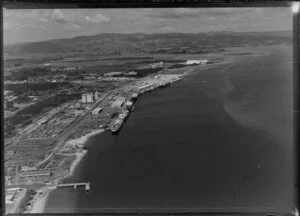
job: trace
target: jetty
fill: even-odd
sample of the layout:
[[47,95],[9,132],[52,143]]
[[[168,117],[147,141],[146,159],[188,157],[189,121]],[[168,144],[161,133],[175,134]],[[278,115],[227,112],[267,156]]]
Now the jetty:
[[83,182],[79,183],[65,183],[59,184],[49,185],[48,188],[51,189],[55,189],[63,187],[73,187],[74,189],[78,189],[76,188],[79,187],[84,186],[86,191],[89,191],[90,189],[90,182]]

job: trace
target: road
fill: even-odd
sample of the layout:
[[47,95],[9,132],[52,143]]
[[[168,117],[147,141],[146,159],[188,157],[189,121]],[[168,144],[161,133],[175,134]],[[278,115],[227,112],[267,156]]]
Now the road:
[[46,162],[56,153],[63,147],[67,139],[74,130],[75,128],[79,126],[83,119],[94,109],[100,105],[103,100],[109,96],[112,92],[113,91],[109,91],[105,93],[104,94],[89,110],[88,110],[81,116],[77,119],[60,135],[59,140],[56,145],[51,154],[50,154],[43,160],[39,162],[36,166],[39,166]]

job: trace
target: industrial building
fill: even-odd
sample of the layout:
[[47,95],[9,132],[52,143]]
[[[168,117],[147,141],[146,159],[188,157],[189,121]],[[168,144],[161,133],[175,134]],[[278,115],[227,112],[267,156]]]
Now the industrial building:
[[129,71],[125,73],[124,72],[124,76],[137,76],[137,72],[135,71]]
[[97,100],[99,99],[100,95],[100,94],[97,90],[94,94],[92,93],[88,93],[82,94],[82,98],[81,102],[84,103],[92,103]]
[[86,102],[89,103],[93,103],[94,101],[94,99],[93,94],[89,93],[91,94],[86,94]]
[[87,95],[86,94],[82,94],[82,103],[87,103]]
[[18,183],[22,184],[31,183],[43,183],[49,181],[52,177],[52,170],[46,169],[42,170],[37,170],[25,171],[20,171],[18,174]]
[[140,86],[138,89],[140,90],[144,90],[152,86],[151,84],[145,84],[147,85]]
[[159,68],[163,68],[164,64],[163,62],[160,62],[156,63],[150,64],[144,67],[141,68],[143,69],[153,68],[151,69]]
[[94,94],[94,99],[97,100],[99,99],[100,95],[100,94],[97,90]]
[[208,60],[187,60],[185,64],[187,65],[200,64],[207,64],[208,62]]
[[111,72],[103,74],[103,77],[108,77],[119,76],[123,75],[123,72]]
[[133,104],[131,101],[127,101],[126,104],[126,108],[128,109],[132,108]]

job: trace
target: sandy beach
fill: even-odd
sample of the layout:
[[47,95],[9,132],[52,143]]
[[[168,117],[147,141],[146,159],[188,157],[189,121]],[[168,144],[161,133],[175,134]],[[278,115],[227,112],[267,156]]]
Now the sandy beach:
[[51,190],[52,189],[46,188],[48,187],[44,187],[37,190],[36,189],[37,194],[36,194],[31,202],[31,204],[27,210],[23,213],[43,213],[46,202],[49,194]]
[[[104,129],[97,129],[99,130],[94,130],[87,134],[81,137],[67,141],[64,147],[65,148],[75,147],[76,146],[81,147],[79,151],[75,153],[76,157],[76,158],[72,163],[70,167],[69,174],[63,177],[59,178],[54,181],[55,183],[59,183],[60,182],[66,178],[72,176],[76,168],[87,152],[87,150],[82,149],[83,146],[88,139],[92,136],[105,131]],[[36,194],[31,202],[31,204],[25,213],[43,213],[48,197],[50,193],[53,189],[51,189],[47,187],[44,187],[37,190],[36,189],[37,194]]]
[[85,155],[87,152],[87,150],[82,149],[84,144],[86,143],[89,138],[95,135],[105,131],[104,129],[97,129],[99,130],[94,130],[87,134],[81,137],[67,141],[65,146],[66,148],[76,146],[81,147],[81,150],[75,153],[76,157],[76,158],[71,165],[70,168],[69,174],[65,177],[64,178],[72,176],[75,170],[79,163]]

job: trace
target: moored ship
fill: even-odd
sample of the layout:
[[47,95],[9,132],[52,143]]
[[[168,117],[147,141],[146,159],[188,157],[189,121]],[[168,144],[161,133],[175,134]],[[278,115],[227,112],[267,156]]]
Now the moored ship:
[[114,134],[118,133],[122,126],[122,123],[117,123],[113,125],[111,129],[112,134]]

